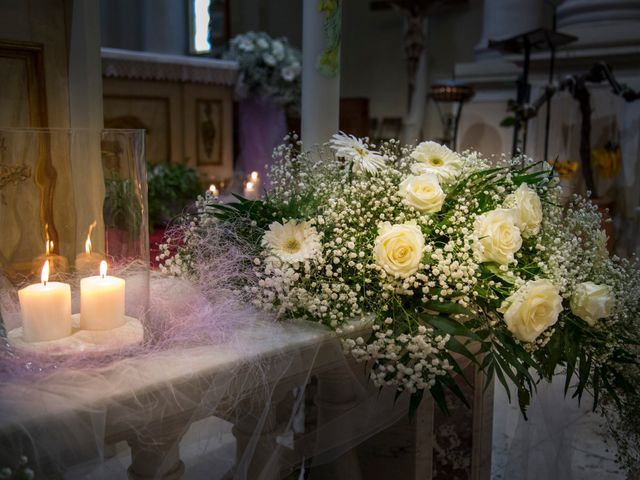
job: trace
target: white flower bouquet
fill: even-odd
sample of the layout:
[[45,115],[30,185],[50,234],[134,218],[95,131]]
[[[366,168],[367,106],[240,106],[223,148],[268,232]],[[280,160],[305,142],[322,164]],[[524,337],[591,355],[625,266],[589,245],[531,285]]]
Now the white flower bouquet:
[[635,362],[640,274],[634,263],[609,256],[598,210],[582,197],[574,197],[568,206],[559,205],[559,183],[543,165],[516,159],[495,167],[475,152],[459,154],[431,141],[407,148],[392,140],[374,148],[365,140],[338,133],[320,153],[299,153],[297,142],[279,147],[271,174],[272,187],[261,200],[242,199],[222,206],[212,196],[200,199],[198,215],[188,219],[177,252],[169,243],[160,257],[164,270],[181,275],[198,275],[195,260],[211,229],[226,229],[232,250],[246,257],[247,270],[231,288],[278,318],[303,318],[320,322],[339,332],[351,328],[353,318],[374,317],[371,336],[345,339],[344,350],[369,366],[370,379],[378,386],[391,386],[411,393],[414,407],[428,390],[445,410],[445,388],[465,400],[453,376],[463,373],[456,359],[467,357],[508,388],[515,385],[523,412],[540,379],[550,380],[559,366],[567,370],[566,388],[579,398],[589,390],[597,403],[602,391],[614,400],[632,390],[625,376],[625,365]]
[[236,88],[236,94],[239,99],[253,97],[284,105],[296,105],[300,103],[301,81],[301,53],[296,49],[290,46],[285,38],[274,39],[264,32],[249,32],[237,36],[231,39],[228,50],[224,55],[225,58],[238,61],[240,69],[240,75]]

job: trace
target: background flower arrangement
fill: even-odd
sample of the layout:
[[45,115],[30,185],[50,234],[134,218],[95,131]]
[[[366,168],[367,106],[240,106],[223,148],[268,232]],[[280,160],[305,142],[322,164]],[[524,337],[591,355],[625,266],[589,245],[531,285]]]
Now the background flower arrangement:
[[241,100],[250,97],[266,100],[279,104],[297,107],[300,101],[301,83],[301,53],[296,49],[290,46],[286,38],[275,39],[262,32],[249,32],[237,36],[231,39],[228,51],[224,54],[224,58],[235,60],[240,64],[240,75],[236,87],[236,96]]
[[627,366],[636,362],[639,270],[631,262],[609,256],[598,210],[583,198],[575,197],[567,207],[559,206],[559,189],[551,171],[522,159],[504,160],[502,165],[493,167],[475,151],[458,154],[434,142],[425,142],[414,148],[390,140],[376,148],[365,140],[339,133],[327,148],[313,153],[300,152],[297,142],[279,147],[271,176],[272,188],[261,201],[238,198],[236,203],[222,205],[210,196],[199,199],[197,216],[187,219],[177,241],[170,238],[159,258],[165,271],[191,277],[203,268],[198,251],[212,230],[219,231],[245,258],[245,270],[233,286],[238,294],[279,318],[303,318],[320,322],[340,332],[354,328],[353,319],[366,318],[372,321],[372,335],[344,340],[344,349],[358,360],[367,362],[372,383],[410,392],[415,407],[427,390],[445,411],[445,389],[449,389],[467,403],[454,378],[463,371],[457,361],[462,357],[479,364],[491,379],[494,374],[508,391],[515,386],[523,414],[539,380],[550,380],[559,367],[566,370],[565,390],[580,398],[588,390],[597,405],[603,394],[616,406],[634,390],[627,376]]

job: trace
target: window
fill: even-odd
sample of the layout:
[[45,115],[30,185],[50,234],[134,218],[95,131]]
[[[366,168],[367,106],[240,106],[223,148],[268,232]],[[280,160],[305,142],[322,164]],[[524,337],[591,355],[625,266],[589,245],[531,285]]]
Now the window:
[[190,9],[191,29],[190,47],[192,54],[204,54],[217,53],[224,49],[228,38],[228,4],[227,0],[189,0]]

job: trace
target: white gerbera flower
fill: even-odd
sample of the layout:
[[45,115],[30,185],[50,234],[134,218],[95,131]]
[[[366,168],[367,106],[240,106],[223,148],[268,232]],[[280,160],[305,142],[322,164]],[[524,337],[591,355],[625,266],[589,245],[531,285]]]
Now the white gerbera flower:
[[418,162],[411,167],[413,173],[417,175],[428,173],[435,174],[443,184],[452,183],[458,177],[462,170],[463,166],[461,159],[455,152],[444,146],[432,141],[427,141],[419,144],[410,155],[412,158]]
[[264,235],[262,241],[262,245],[270,250],[275,255],[284,261],[291,263],[303,261],[314,257],[321,249],[321,245],[319,236],[315,228],[303,221],[290,220],[282,224],[278,222],[274,222],[269,226],[269,230]]
[[374,174],[385,166],[386,158],[385,156],[376,151],[370,150],[364,141],[352,135],[345,134],[343,131],[333,135],[330,141],[330,146],[336,151],[336,156],[344,158],[353,162],[354,168],[354,172],[358,173],[364,171]]

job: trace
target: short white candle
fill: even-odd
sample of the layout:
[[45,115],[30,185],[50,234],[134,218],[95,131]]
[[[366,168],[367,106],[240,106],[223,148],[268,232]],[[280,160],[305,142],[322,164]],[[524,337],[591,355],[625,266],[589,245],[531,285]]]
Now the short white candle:
[[106,275],[107,267],[106,261],[102,261],[100,265],[100,275],[81,279],[81,299],[80,328],[86,330],[107,330],[119,327],[124,323],[125,301],[125,280],[120,278]]
[[41,275],[42,283],[30,285],[18,291],[23,323],[23,337],[28,342],[37,342],[54,340],[69,336],[72,331],[71,304],[71,292],[69,284],[58,282],[48,282],[49,268],[49,262],[45,261]]

